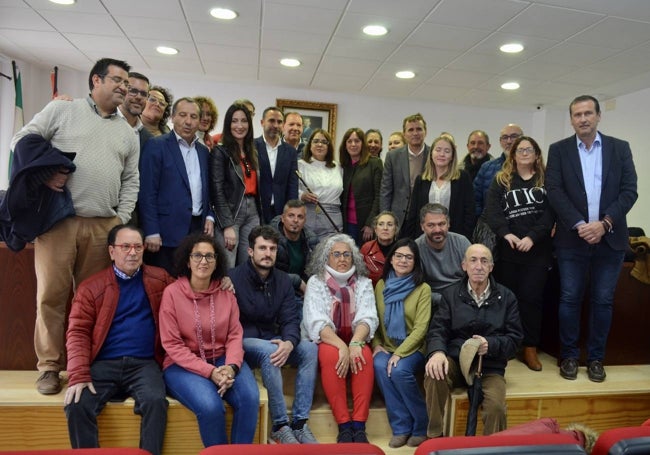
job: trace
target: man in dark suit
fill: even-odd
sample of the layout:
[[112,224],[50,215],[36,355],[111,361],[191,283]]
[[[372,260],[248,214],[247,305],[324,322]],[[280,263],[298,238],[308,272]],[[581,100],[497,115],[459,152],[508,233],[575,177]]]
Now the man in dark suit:
[[173,130],[169,133],[149,140],[145,145],[140,162],[140,187],[139,200],[140,222],[145,233],[146,263],[162,267],[172,274],[173,267],[173,252],[183,238],[191,232],[202,231],[211,236],[214,232],[214,217],[209,204],[208,167],[209,150],[195,139],[200,119],[200,108],[192,98],[183,97],[175,102],[172,109]]
[[272,106],[265,109],[261,123],[264,132],[262,136],[258,137],[255,141],[259,159],[260,185],[259,190],[261,197],[263,224],[269,224],[274,217],[282,214],[285,203],[290,200],[298,198],[298,181],[296,173],[297,167],[297,158],[295,149],[281,140],[281,134],[284,117],[282,111],[277,107]]
[[561,282],[561,293],[559,305],[559,317],[561,352],[560,375],[567,379],[576,379],[578,370],[580,314],[587,272],[590,276],[590,317],[587,347],[588,376],[591,381],[602,382],[606,376],[603,363],[607,338],[611,323],[614,293],[628,240],[626,215],[637,199],[637,176],[628,142],[601,134],[597,129],[600,118],[600,108],[598,100],[591,96],[583,95],[574,99],[570,105],[570,119],[576,134],[551,145],[549,149],[546,184],[549,200],[557,215],[555,243]]
[[420,113],[406,117],[403,122],[403,130],[407,145],[387,153],[383,169],[380,193],[380,211],[391,210],[397,217],[399,228],[403,227],[409,205],[412,188],[416,177],[422,174],[431,149],[425,143],[426,131],[426,122]]

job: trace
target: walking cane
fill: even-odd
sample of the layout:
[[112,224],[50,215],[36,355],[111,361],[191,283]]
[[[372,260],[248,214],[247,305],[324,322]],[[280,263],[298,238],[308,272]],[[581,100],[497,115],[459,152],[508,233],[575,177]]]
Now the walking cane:
[[[319,201],[316,202],[317,207],[321,210],[328,220],[332,225],[337,233],[340,233],[340,230],[327,212],[323,207]],[[304,185],[308,192],[313,193],[313,191],[312,191],[304,180],[302,175],[300,171],[296,170],[295,172],[298,178],[303,185]]]

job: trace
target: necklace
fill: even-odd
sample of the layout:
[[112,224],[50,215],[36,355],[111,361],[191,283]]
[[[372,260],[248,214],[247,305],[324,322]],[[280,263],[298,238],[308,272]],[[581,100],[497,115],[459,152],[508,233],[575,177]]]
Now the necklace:
[[[205,352],[205,348],[202,334],[203,330],[200,315],[196,298],[193,298],[194,313],[195,321],[195,329],[199,347],[200,356],[203,361],[207,363]],[[212,294],[210,297],[210,328],[212,352],[212,362],[215,363],[215,354],[216,326],[214,299]]]

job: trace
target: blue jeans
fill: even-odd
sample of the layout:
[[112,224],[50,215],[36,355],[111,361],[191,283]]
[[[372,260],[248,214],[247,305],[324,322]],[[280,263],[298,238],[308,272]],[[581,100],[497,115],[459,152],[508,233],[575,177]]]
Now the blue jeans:
[[135,401],[134,413],[142,416],[140,430],[140,448],[147,450],[155,455],[161,455],[167,419],[167,403],[165,387],[159,365],[152,359],[139,359],[131,357],[124,357],[119,359],[94,361],[90,370],[92,382],[97,394],[92,394],[88,388],[83,389],[79,403],[72,402],[64,408],[67,419],[70,439],[72,448],[99,448],[97,417],[108,401],[123,400],[131,395]]
[[[253,442],[255,435],[259,410],[259,390],[255,379],[248,365],[243,362],[232,387],[225,392],[223,399],[218,393],[217,385],[209,379],[188,371],[179,366],[174,364],[165,369],[163,373],[169,394],[197,415],[200,436],[205,447],[228,443],[225,418],[226,411],[224,400],[233,408],[233,417],[230,442],[234,444],[249,444]],[[225,356],[216,361],[216,366],[224,365]]]
[[392,354],[380,352],[375,355],[373,362],[376,380],[384,397],[390,426],[394,435],[399,436],[403,435],[426,436],[428,421],[426,404],[417,382],[415,375],[424,371],[425,357],[419,352],[400,359],[396,366],[392,368],[390,378],[387,373],[387,364]]
[[587,362],[604,359],[606,343],[611,324],[613,307],[613,299],[625,252],[611,249],[604,241],[586,249],[556,249],[561,287],[559,306],[559,325],[561,348],[560,355],[562,359],[579,358],[580,351],[578,345],[582,302],[588,274],[590,275],[590,304],[589,331],[587,345]]
[[[277,350],[277,345],[268,340],[256,338],[243,338],[243,344],[246,362],[253,368],[260,367],[263,383],[268,392],[269,410],[273,425],[288,423],[287,409],[284,397],[281,369],[272,365],[270,359],[270,355]],[[288,358],[286,363],[297,367],[297,372],[292,413],[294,421],[308,419],[313,399],[318,363],[318,348],[315,343],[305,340],[301,340],[298,345],[294,347]]]

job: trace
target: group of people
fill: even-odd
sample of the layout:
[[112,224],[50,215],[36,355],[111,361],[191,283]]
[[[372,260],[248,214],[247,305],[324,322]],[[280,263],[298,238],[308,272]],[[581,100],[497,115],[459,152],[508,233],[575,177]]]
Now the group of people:
[[[560,271],[560,374],[567,379],[577,379],[580,309],[588,271],[591,276],[591,310],[587,373],[591,381],[604,381],[605,346],[612,313],[613,294],[627,241],[626,215],[636,200],[636,175],[628,143],[599,133],[600,108],[597,99],[584,95],[571,101],[569,110],[575,135],[551,145],[546,168],[539,144],[514,124],[505,125],[499,138],[504,153],[491,160],[488,134],[478,129],[468,135],[468,156],[460,161],[452,134],[444,133],[426,145],[427,124],[420,113],[405,117],[402,132],[391,133],[383,162],[381,132],[350,127],[341,139],[336,162],[334,140],[326,130],[315,128],[304,142],[302,115],[270,107],[262,113],[262,137],[253,138],[254,105],[239,99],[226,110],[222,134],[211,136],[217,117],[216,105],[207,97],[176,99],[120,60],[100,59],[90,71],[88,98],[52,101],[13,138],[12,147],[31,153],[26,141],[36,135],[47,142],[47,153],[62,154],[74,161],[29,169],[32,181],[54,194],[44,204],[69,201],[75,214],[58,219],[36,237],[37,312],[35,348],[41,373],[36,388],[43,394],[59,393],[67,354],[68,386],[64,400],[72,447],[93,447],[98,445],[96,416],[107,401],[130,394],[136,401],[135,412],[142,414],[141,446],[156,455],[161,452],[169,393],[196,414],[205,446],[254,440],[260,395],[251,369],[259,368],[269,396],[272,440],[282,443],[316,443],[307,423],[318,372],[343,442],[367,442],[366,424],[375,379],[384,397],[393,434],[389,446],[416,446],[429,437],[443,436],[443,413],[451,388],[465,382],[458,360],[464,341],[475,338],[482,361],[485,395],[483,414],[486,435],[506,428],[504,368],[523,342],[522,359],[533,371],[542,369],[537,354],[541,330],[542,292],[553,253]],[[281,367],[287,364],[298,367],[291,420],[283,396]],[[226,434],[224,401],[235,410],[230,437]],[[74,285],[74,297],[66,337],[64,331],[67,299]],[[347,377],[351,378],[353,409],[348,410]],[[489,235],[472,245],[482,225]],[[425,373],[423,397],[417,378]]]

